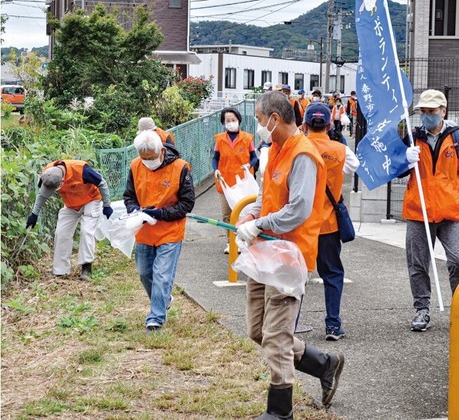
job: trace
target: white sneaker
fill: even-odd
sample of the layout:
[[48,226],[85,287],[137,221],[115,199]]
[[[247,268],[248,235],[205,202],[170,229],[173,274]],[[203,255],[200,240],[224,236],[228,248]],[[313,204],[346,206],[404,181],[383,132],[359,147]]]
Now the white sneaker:
[[229,247],[229,243],[228,243],[224,251],[224,254],[229,254],[230,248]]

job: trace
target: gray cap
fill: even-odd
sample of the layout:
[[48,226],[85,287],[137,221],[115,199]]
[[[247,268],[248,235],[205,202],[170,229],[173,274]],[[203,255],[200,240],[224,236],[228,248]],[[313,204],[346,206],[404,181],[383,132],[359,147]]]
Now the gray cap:
[[56,166],[52,166],[54,167],[49,168],[42,173],[41,178],[42,183],[40,189],[40,193],[43,197],[48,198],[52,195],[61,184],[63,179],[64,174],[62,169]]
[[151,130],[152,131],[156,129],[156,127],[155,123],[151,117],[143,117],[142,119],[141,117],[138,123],[138,130],[137,134],[139,134],[143,131]]

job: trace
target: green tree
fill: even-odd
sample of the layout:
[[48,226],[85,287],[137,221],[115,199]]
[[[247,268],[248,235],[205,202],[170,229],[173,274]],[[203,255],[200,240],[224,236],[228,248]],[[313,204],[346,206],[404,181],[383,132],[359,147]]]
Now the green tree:
[[[173,72],[150,55],[164,39],[155,23],[150,21],[149,11],[142,7],[137,8],[132,28],[127,33],[118,22],[116,16],[108,13],[104,5],[98,5],[90,16],[85,16],[81,10],[76,13],[67,15],[56,29],[57,43],[53,60],[49,63],[45,86],[45,97],[55,99],[56,106],[66,106],[76,99],[81,101],[86,97],[95,97],[97,106],[93,106],[89,121],[104,118],[106,130],[119,132],[128,127],[131,115],[149,115],[155,100],[173,80],[174,76]],[[122,121],[106,121],[112,117],[117,118],[123,116]]]

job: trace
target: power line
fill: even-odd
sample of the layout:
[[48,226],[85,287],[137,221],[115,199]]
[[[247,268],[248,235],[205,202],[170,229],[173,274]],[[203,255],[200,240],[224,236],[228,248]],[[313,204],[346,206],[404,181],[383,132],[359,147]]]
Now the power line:
[[190,10],[208,9],[213,8],[218,8],[230,6],[234,5],[238,5],[246,3],[254,3],[254,0],[244,0],[244,1],[232,3],[228,3],[216,5],[212,5],[199,7],[193,8],[192,6]]

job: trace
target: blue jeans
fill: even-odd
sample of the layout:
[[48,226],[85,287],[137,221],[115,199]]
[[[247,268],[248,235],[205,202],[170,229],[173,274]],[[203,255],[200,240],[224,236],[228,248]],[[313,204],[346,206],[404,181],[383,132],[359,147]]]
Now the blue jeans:
[[151,246],[140,244],[136,244],[135,251],[135,258],[136,266],[141,281],[150,300],[150,311],[146,318],[146,324],[153,323],[161,326],[166,322],[167,314],[167,307],[169,303],[177,266],[178,259],[180,255],[182,245],[181,241],[176,243],[168,243],[158,246]]
[[344,280],[344,269],[340,258],[341,246],[339,232],[327,234],[319,234],[317,265],[317,272],[323,280],[324,288],[326,312],[325,324],[328,329],[339,329],[341,325],[340,310],[340,306]]

